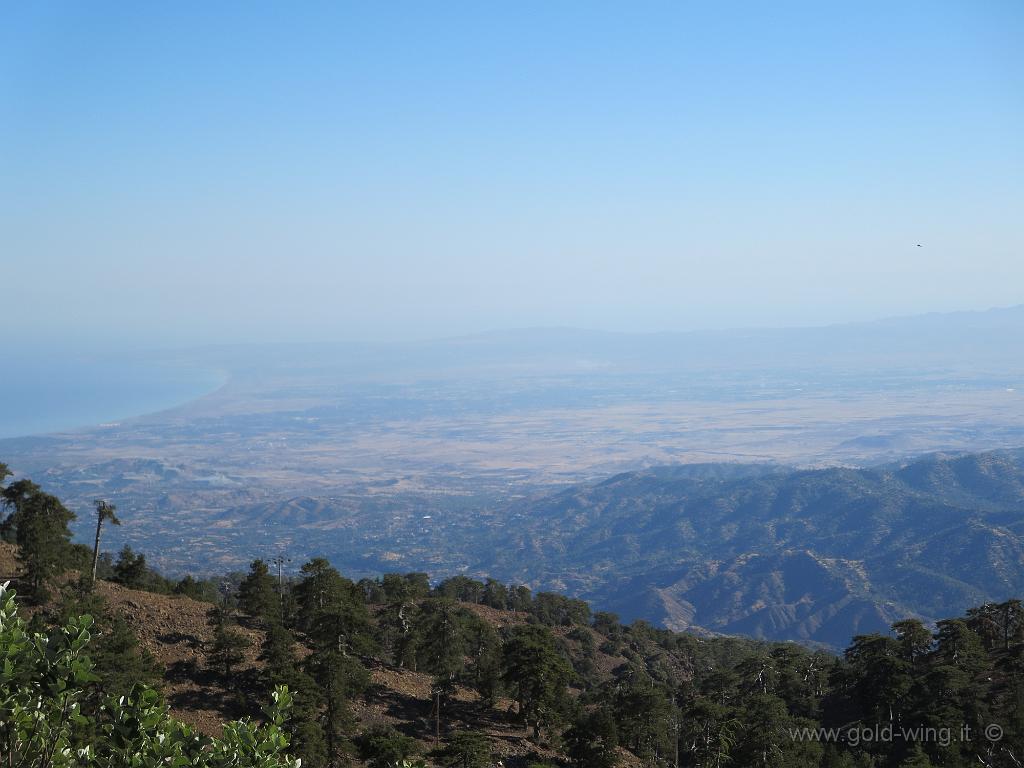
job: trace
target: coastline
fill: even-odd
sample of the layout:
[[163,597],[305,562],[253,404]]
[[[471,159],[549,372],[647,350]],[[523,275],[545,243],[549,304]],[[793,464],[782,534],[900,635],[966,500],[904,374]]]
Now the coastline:
[[132,360],[112,362],[98,359],[77,359],[56,361],[40,359],[31,361],[18,371],[18,376],[0,381],[0,402],[4,402],[4,415],[0,417],[0,441],[35,438],[115,426],[127,421],[148,417],[187,406],[222,390],[231,380],[227,368],[190,365],[177,362]]

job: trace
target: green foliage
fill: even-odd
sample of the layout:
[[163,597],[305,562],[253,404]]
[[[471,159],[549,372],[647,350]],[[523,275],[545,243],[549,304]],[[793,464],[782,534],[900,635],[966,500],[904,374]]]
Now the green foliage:
[[534,737],[538,739],[541,729],[559,721],[567,703],[567,688],[572,672],[570,665],[559,652],[553,636],[546,627],[530,625],[513,628],[504,645],[503,680],[516,699],[520,718],[527,726],[533,728]]
[[510,588],[508,599],[508,609],[516,611],[528,611],[532,603],[531,591],[528,587],[520,585]]
[[577,768],[613,768],[618,761],[615,749],[618,745],[618,732],[614,716],[608,709],[599,707],[591,711],[584,711],[578,714],[565,736],[567,756]]
[[120,552],[117,562],[114,567],[114,581],[127,587],[138,589],[143,585],[148,569],[144,554],[134,552],[130,546],[125,545]]
[[966,623],[982,640],[988,650],[1000,648],[1007,651],[1013,644],[1024,642],[1024,605],[1020,599],[1011,599],[999,604],[991,603],[967,610]]
[[439,677],[453,679],[463,670],[467,651],[467,634],[472,616],[466,610],[450,599],[431,599],[421,604],[415,625],[415,631],[420,639],[417,649],[418,668]]
[[481,602],[490,607],[501,610],[508,608],[509,596],[508,588],[499,581],[490,578],[486,580]]
[[437,753],[441,765],[456,768],[492,768],[490,743],[484,735],[471,731],[460,731],[455,733],[449,738],[445,747]]
[[298,763],[285,755],[289,740],[281,727],[291,703],[291,695],[284,687],[274,692],[273,703],[266,712],[268,724],[262,727],[246,720],[227,724],[220,739],[206,738],[170,718],[157,692],[142,685],[129,694],[107,699],[94,716],[84,713],[82,705],[96,677],[88,651],[93,623],[89,615],[74,618],[49,636],[29,633],[18,615],[13,593],[4,585],[0,587],[0,755],[6,764],[23,768],[186,768],[298,768]]
[[239,608],[248,615],[259,618],[267,622],[279,621],[281,617],[281,598],[278,592],[278,586],[269,572],[268,566],[264,561],[257,559],[251,564],[249,573],[239,586],[238,595]]
[[314,680],[303,668],[297,657],[295,640],[291,632],[279,624],[274,624],[269,627],[260,657],[265,665],[262,671],[262,685],[269,691],[285,685],[293,695],[293,703],[284,726],[292,738],[292,752],[301,759],[305,768],[318,768],[326,764],[327,748],[325,737],[320,722],[320,714],[323,701],[322,693]]
[[174,585],[173,590],[174,594],[181,595],[197,601],[213,603],[217,603],[219,599],[219,595],[216,582],[210,580],[197,580],[192,575],[187,575]]
[[208,612],[208,623],[214,630],[213,642],[208,649],[208,657],[210,665],[219,671],[226,682],[230,683],[234,669],[244,660],[246,650],[250,645],[250,641],[233,626],[235,620],[227,608],[215,607]]
[[414,630],[419,640],[417,647],[417,657],[420,669],[433,674],[432,694],[433,718],[436,730],[440,729],[443,711],[455,691],[456,682],[465,668],[465,661],[468,650],[468,633],[474,617],[464,608],[452,600],[444,598],[436,598],[423,602]]
[[261,681],[267,692],[284,685],[293,695],[293,706],[289,712],[285,727],[292,736],[292,752],[299,757],[306,768],[318,768],[326,763],[326,742],[319,721],[323,695],[316,682],[303,668],[296,653],[297,643],[292,632],[279,623],[269,625],[259,658],[264,664]]
[[25,569],[25,581],[27,596],[37,602],[42,602],[49,596],[45,584],[47,580],[62,572],[66,566],[71,549],[69,543],[71,535],[68,525],[76,517],[56,497],[45,493],[27,478],[10,484],[0,491],[0,503],[11,512],[0,526],[4,538],[15,542],[19,548],[19,559]]
[[435,596],[463,602],[480,603],[484,595],[485,585],[479,581],[462,575],[458,575],[442,581],[433,592]]
[[502,644],[498,633],[486,622],[472,616],[466,629],[466,643],[469,661],[462,678],[491,706],[495,706],[502,689]]
[[[138,685],[159,686],[162,670],[151,654],[142,645],[122,615],[110,608],[105,599],[90,589],[83,589],[78,585],[69,585],[62,590],[62,598],[49,618],[49,625],[63,626],[78,616],[87,615],[93,617],[92,636],[89,653],[97,680],[90,690],[91,698],[98,702],[105,698],[127,695]],[[91,587],[91,580],[84,576],[82,586]]]
[[[304,670],[313,681],[322,706],[315,717],[322,734],[325,759],[330,765],[344,758],[352,749],[351,739],[356,725],[350,706],[351,700],[362,693],[369,684],[369,673],[359,660],[360,655],[374,652],[377,648],[367,607],[365,590],[342,576],[322,558],[315,558],[301,568],[302,578],[293,591],[298,605],[297,622],[312,644],[314,652],[307,660]],[[313,745],[314,739],[308,731],[305,744]]]
[[621,638],[623,631],[619,616],[615,613],[603,611],[599,611],[594,614],[592,624],[593,628],[600,634],[611,639],[617,639]]
[[346,654],[368,654],[377,649],[363,592],[354,582],[343,577],[323,558],[315,558],[302,567],[301,572],[303,577],[294,590],[298,606],[297,625],[307,633],[318,651],[334,649]]
[[669,691],[655,681],[644,669],[631,668],[624,671],[616,681],[615,691],[612,695],[612,705],[619,739],[642,759],[648,759],[671,752],[672,747],[670,740],[674,732],[673,725],[676,719]]
[[356,722],[351,710],[350,703],[353,698],[363,693],[369,684],[370,674],[358,660],[337,648],[318,652],[310,657],[308,665],[309,673],[318,685],[324,704],[319,719],[324,738],[326,757],[329,764],[336,763],[351,751],[351,738],[356,728]]
[[398,603],[414,600],[418,600],[427,597],[431,592],[428,574],[418,573],[399,574],[393,573],[385,574],[377,585],[380,593],[379,602]]
[[91,566],[92,550],[87,546],[83,544],[73,543],[69,543],[64,550],[63,561],[60,565],[59,572],[63,572],[69,570],[77,570],[82,574],[86,574]]
[[400,667],[405,667],[416,670],[418,647],[421,640],[417,630],[419,610],[418,604],[410,600],[401,600],[387,603],[377,614],[377,633],[381,645],[390,656],[391,662]]
[[160,594],[170,594],[173,589],[173,584],[148,566],[144,554],[135,552],[130,546],[125,545],[119,553],[117,561],[114,565],[112,579],[115,582],[132,589],[152,592]]
[[588,625],[590,620],[590,609],[588,604],[582,600],[570,598],[550,592],[539,592],[534,598],[528,609],[531,616],[547,626],[561,626]]
[[370,768],[391,768],[397,765],[401,765],[417,752],[417,745],[415,740],[400,733],[392,727],[384,726],[379,726],[372,729],[357,739],[360,758],[367,762]]

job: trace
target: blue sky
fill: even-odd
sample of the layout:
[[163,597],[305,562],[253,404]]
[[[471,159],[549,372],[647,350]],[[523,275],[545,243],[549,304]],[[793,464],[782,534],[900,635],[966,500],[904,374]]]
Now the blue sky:
[[180,344],[215,341],[408,338],[537,325],[646,330],[819,323],[1024,303],[1024,3],[968,2],[376,3],[9,3],[0,30],[0,239],[6,335],[23,340]]

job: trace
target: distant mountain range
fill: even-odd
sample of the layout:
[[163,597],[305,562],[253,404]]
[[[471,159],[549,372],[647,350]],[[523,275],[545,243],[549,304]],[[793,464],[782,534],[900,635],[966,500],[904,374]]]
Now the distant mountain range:
[[1000,373],[1024,371],[1024,306],[1020,305],[978,311],[938,312],[868,321],[815,326],[652,332],[614,332],[563,327],[507,329],[449,338],[402,342],[279,343],[200,347],[174,353],[156,352],[151,357],[160,362],[175,361],[229,371],[236,378],[272,372],[295,376],[324,375],[369,378],[419,375],[456,376],[487,374],[515,375],[571,370],[650,372],[714,369],[733,370],[823,369],[854,364],[871,370],[907,370],[921,375],[920,367],[930,364],[946,370],[952,368],[978,373]]
[[886,629],[891,622],[911,615],[928,619],[961,612],[972,605],[1024,595],[1024,450],[957,456],[932,455],[903,465],[864,469],[789,470],[757,465],[706,465],[633,472],[512,506],[480,569],[508,578],[516,576],[581,595],[630,619],[642,618],[676,629],[687,628],[781,640],[809,641],[840,648],[853,634]]

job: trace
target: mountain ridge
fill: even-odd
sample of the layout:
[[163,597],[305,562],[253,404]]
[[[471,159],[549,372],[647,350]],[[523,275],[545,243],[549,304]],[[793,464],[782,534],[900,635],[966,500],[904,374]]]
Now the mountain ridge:
[[[567,585],[572,592],[630,618],[644,618],[670,627],[835,645],[853,634],[883,629],[897,619],[913,616],[929,621],[982,601],[1004,599],[1024,589],[1024,450],[954,456],[934,454],[896,466],[791,470],[769,467],[732,478],[702,475],[696,470],[673,477],[671,470],[622,473],[599,483],[576,486],[540,500],[520,502],[514,508],[515,529],[502,531],[511,552],[527,552],[531,570],[544,572],[540,584]],[[503,576],[526,575],[506,558],[499,569]],[[926,594],[936,581],[943,587]]]

